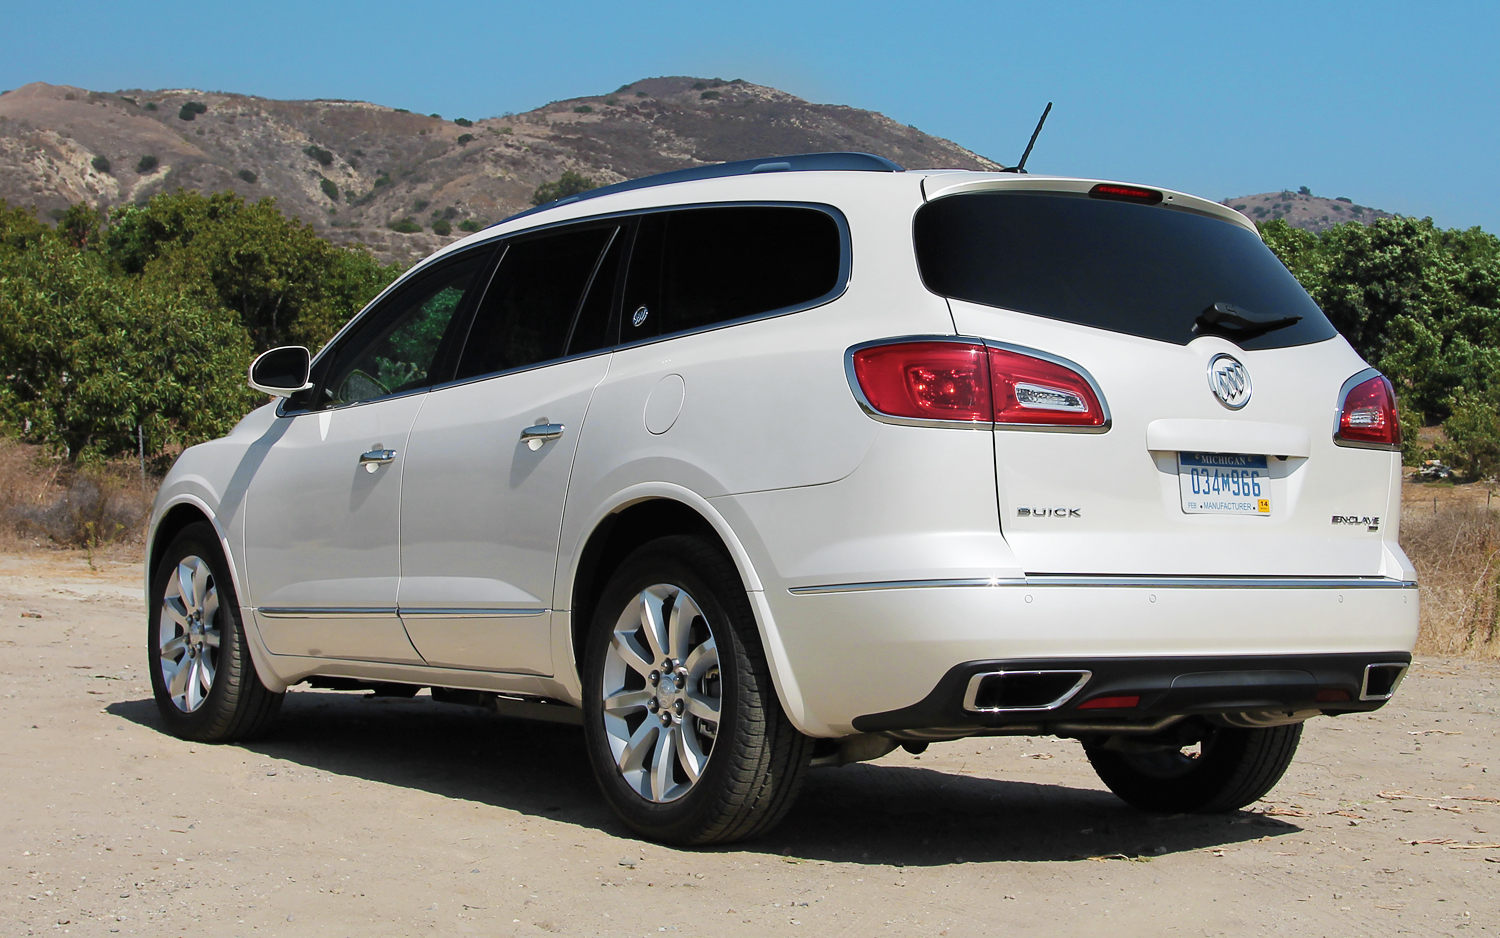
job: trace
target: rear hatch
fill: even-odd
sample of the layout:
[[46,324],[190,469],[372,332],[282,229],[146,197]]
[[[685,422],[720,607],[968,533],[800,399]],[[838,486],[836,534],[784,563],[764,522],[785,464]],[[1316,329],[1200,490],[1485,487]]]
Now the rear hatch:
[[1103,433],[1016,427],[994,431],[1001,526],[1027,574],[1091,575],[1376,576],[1382,571],[1384,537],[1394,540],[1395,519],[1390,517],[1400,457],[1389,449],[1355,448],[1335,444],[1340,397],[1347,381],[1368,368],[1244,219],[1222,206],[1174,193],[1086,181],[929,176],[913,234],[926,286],[949,299],[958,333],[1060,358],[1094,381],[1109,415]]

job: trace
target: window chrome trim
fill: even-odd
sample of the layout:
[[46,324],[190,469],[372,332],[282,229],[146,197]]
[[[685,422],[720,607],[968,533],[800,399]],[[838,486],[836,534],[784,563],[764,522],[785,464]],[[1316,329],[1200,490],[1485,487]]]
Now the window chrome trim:
[[1383,373],[1373,367],[1362,370],[1349,378],[1341,385],[1334,408],[1332,442],[1341,447],[1391,452],[1401,452],[1401,445],[1396,445],[1347,440],[1340,437],[1341,419],[1348,394],[1357,386],[1375,377],[1382,377]]
[[1311,589],[1334,590],[1386,589],[1417,589],[1417,582],[1383,577],[1277,577],[1235,576],[1101,576],[1033,575],[1019,578],[969,578],[901,580],[845,583],[791,587],[788,592],[795,595],[805,595],[909,589],[944,588],[1119,588],[1180,589]]
[[[872,419],[893,425],[940,428],[1100,434],[1108,432],[1112,426],[1112,414],[1102,389],[1089,371],[1077,363],[1057,355],[1030,347],[978,337],[955,335],[911,335],[874,340],[857,344],[846,349],[844,360],[846,379],[861,409]],[[997,349],[1035,358],[1072,370],[1085,380],[1099,402],[1104,420],[1102,426],[1086,427],[987,421],[971,421],[910,418],[887,414],[876,409],[864,393],[858,381],[853,362],[856,353],[871,348],[912,342],[942,342]]]

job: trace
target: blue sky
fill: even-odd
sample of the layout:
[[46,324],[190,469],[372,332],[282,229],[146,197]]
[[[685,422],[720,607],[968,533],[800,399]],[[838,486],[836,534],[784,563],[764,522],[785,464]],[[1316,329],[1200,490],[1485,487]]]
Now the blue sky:
[[1440,225],[1500,231],[1500,3],[1271,2],[1243,3],[791,3],[699,4],[302,2],[109,4],[0,0],[0,90],[39,80],[95,89],[192,87],[282,98],[338,97],[474,118],[526,110],[556,99],[606,92],[639,78],[674,74],[747,79],[817,101],[877,110],[1006,163],[1016,161],[1044,103],[1056,105],[1029,165],[1037,172],[1102,176],[1154,183],[1217,198],[1298,187],[1405,214],[1431,215]]

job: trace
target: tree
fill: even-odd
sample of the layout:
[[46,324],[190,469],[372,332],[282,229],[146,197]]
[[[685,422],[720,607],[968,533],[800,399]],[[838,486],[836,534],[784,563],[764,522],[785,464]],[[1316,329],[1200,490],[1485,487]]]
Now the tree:
[[595,188],[599,185],[591,178],[570,170],[564,172],[558,180],[544,183],[538,186],[531,200],[533,205],[542,205],[552,201],[569,197]]
[[62,239],[76,249],[85,249],[96,245],[100,238],[101,216],[100,211],[81,202],[69,206],[59,222],[57,232]]
[[157,453],[170,444],[188,445],[223,434],[257,399],[242,380],[251,355],[249,341],[232,314],[169,288],[112,275],[101,257],[74,249],[58,239],[48,237],[24,252],[12,252],[0,268],[0,366],[8,378],[0,387],[0,416],[26,440],[56,447],[72,462],[135,452],[139,426],[148,452]]

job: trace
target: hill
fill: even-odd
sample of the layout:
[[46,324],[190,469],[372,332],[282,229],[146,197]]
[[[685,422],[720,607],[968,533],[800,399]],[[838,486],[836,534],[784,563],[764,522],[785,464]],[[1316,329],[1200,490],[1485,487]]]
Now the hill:
[[1282,218],[1291,226],[1318,233],[1343,222],[1356,221],[1368,225],[1381,218],[1393,217],[1392,213],[1355,204],[1348,197],[1331,199],[1313,195],[1303,186],[1297,193],[1289,190],[1245,196],[1223,200],[1223,204],[1243,213],[1253,221],[1264,222]]
[[814,104],[776,89],[737,81],[670,77],[641,80],[607,94],[558,101],[525,113],[485,119],[418,114],[365,102],[332,100],[288,101],[189,89],[100,92],[36,82],[0,95],[0,198],[54,217],[79,200],[111,208],[181,187],[209,192],[230,189],[252,200],[273,195],[282,209],[309,222],[332,241],[366,243],[384,260],[410,261],[463,234],[528,207],[536,187],[572,169],[604,184],[709,162],[802,152],[854,149],[879,154],[910,168],[998,169],[998,163],[874,112],[836,105]]

